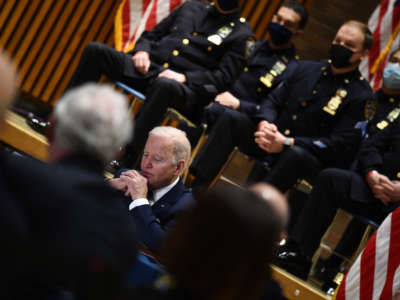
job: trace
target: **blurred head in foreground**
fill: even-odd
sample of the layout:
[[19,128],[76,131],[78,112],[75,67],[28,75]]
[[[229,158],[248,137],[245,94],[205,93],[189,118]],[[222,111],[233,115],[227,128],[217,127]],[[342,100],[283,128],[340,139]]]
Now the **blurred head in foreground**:
[[125,145],[131,138],[133,124],[129,115],[126,97],[109,86],[106,85],[90,84],[83,85],[67,92],[57,103],[54,113],[55,124],[51,137],[50,160],[55,161],[66,155],[77,153],[89,155],[106,164],[116,156],[119,149]]
[[235,188],[225,189],[211,191],[197,198],[197,204],[183,216],[166,241],[161,256],[161,261],[176,280],[178,286],[197,299],[258,299],[269,273],[268,265],[271,261],[274,249],[279,239],[281,226],[276,211],[270,204],[259,197],[252,192]]

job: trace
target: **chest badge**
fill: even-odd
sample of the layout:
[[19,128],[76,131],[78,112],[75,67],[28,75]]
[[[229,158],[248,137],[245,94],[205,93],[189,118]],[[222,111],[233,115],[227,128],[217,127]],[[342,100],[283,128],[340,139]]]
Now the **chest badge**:
[[344,89],[338,89],[336,93],[329,101],[327,105],[323,107],[323,110],[333,116],[335,115],[337,110],[341,104],[343,100],[347,95],[347,91]]

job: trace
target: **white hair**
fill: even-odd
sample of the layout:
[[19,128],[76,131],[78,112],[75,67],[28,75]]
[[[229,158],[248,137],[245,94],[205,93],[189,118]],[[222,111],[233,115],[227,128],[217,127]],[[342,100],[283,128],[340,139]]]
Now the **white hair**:
[[174,147],[172,161],[175,165],[179,160],[184,160],[186,166],[189,160],[191,151],[191,146],[185,132],[174,127],[168,126],[159,126],[154,128],[149,132],[149,136],[156,136],[168,138],[170,144]]
[[55,108],[55,115],[56,121],[54,137],[54,143],[62,149],[71,153],[78,152],[84,152],[94,156],[106,163],[113,159],[120,147],[125,146],[127,142],[131,139],[133,130],[133,122],[130,117],[128,109],[126,97],[109,86],[90,83],[69,91],[60,98]]

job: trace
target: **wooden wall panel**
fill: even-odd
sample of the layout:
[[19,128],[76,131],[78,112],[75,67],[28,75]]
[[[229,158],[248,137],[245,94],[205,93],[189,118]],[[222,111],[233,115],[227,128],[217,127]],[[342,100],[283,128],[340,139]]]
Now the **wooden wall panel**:
[[0,0],[0,46],[13,57],[20,71],[21,90],[24,95],[31,99],[51,106],[64,91],[85,45],[91,41],[105,42],[113,46],[113,20],[120,0]]

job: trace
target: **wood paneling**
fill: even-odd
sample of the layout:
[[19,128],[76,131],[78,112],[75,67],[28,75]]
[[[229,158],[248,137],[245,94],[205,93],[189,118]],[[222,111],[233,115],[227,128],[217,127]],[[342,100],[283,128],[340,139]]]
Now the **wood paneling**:
[[84,46],[91,41],[98,41],[113,45],[113,21],[120,0],[6,0],[0,0],[0,46],[13,57],[20,71],[21,92],[31,99],[50,105],[54,103],[64,91],[77,64]]

